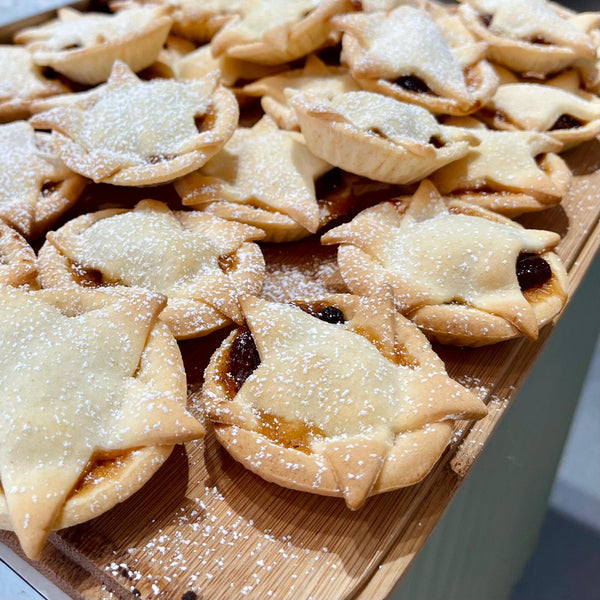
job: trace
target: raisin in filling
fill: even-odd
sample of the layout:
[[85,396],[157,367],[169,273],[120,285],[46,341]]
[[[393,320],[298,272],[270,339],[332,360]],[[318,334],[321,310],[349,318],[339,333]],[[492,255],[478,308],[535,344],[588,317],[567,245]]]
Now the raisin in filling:
[[526,41],[530,43],[538,45],[552,45],[552,43],[544,38],[539,36],[535,36]]
[[432,145],[437,149],[444,147],[444,143],[437,137],[436,136],[432,136],[429,140],[429,142],[428,143]]
[[556,121],[550,129],[552,131],[557,130],[561,130],[581,127],[584,123],[577,119],[567,114],[562,114]]
[[59,182],[47,182],[42,185],[41,192],[43,197],[47,197],[57,190],[59,186]]
[[151,155],[145,158],[146,162],[150,164],[157,164],[162,162],[165,161],[173,160],[175,157],[175,155]]
[[226,370],[227,376],[232,383],[237,393],[250,374],[257,368],[261,361],[254,339],[251,333],[248,329],[243,329],[234,339],[227,357],[226,364]]
[[398,78],[394,83],[399,86],[408,91],[416,93],[429,93],[430,89],[424,81],[419,78],[415,76],[405,76]]
[[343,187],[344,181],[344,173],[340,168],[335,167],[315,180],[315,187],[316,197],[319,199],[325,198],[330,195],[335,193]]
[[489,27],[493,17],[489,14],[482,14],[480,17],[480,19],[482,23],[485,27]]
[[314,315],[321,320],[333,324],[343,324],[345,320],[343,312],[338,307],[334,306],[327,306],[319,312]]
[[521,290],[526,290],[535,287],[542,286],[550,280],[552,276],[551,268],[547,261],[535,254],[531,253],[521,253],[518,257],[516,265],[516,269],[517,277]]

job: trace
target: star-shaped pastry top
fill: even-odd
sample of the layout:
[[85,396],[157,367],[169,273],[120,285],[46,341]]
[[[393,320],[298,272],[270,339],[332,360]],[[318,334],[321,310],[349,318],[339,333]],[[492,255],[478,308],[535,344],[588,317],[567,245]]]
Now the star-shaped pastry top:
[[[163,41],[170,28],[171,20],[166,14],[165,8],[156,6],[145,7],[135,6],[115,14],[91,13],[83,13],[67,7],[58,10],[58,18],[43,25],[21,30],[15,36],[15,42],[26,44],[33,55],[34,61],[38,64],[52,64],[52,57],[62,52],[82,51],[91,47],[97,50],[96,59],[102,58],[102,51],[110,53],[114,46],[130,40],[141,39],[143,34],[157,27],[164,29]],[[86,83],[98,83],[98,81],[90,81]],[[152,51],[147,46],[145,51]]]
[[181,180],[185,187],[174,184],[180,195],[185,188],[186,193],[182,200],[185,205],[200,206],[221,200],[264,208],[287,215],[307,230],[314,233],[319,225],[319,210],[315,193],[314,180],[331,169],[331,165],[313,155],[308,149],[300,133],[280,130],[270,117],[265,116],[251,128],[238,128],[222,150],[199,170]]
[[596,48],[588,31],[598,26],[600,15],[591,13],[569,16],[558,12],[555,6],[545,0],[529,0],[525,2],[521,0],[468,0],[465,2],[482,14],[492,16],[488,27],[491,32],[499,36],[511,39],[530,41],[540,39],[546,42],[573,49],[580,56],[594,59]]
[[538,336],[537,322],[533,308],[523,295],[516,275],[516,262],[520,253],[540,253],[555,246],[561,238],[556,233],[542,230],[528,230],[508,220],[491,219],[452,212],[432,184],[426,179],[419,187],[403,215],[392,202],[382,203],[361,213],[350,222],[328,232],[322,239],[323,243],[349,244],[359,248],[382,267],[386,279],[393,288],[396,301],[403,314],[408,314],[423,306],[459,302],[505,318],[525,335],[534,339]]
[[[229,21],[233,15],[237,13],[245,0],[203,0],[199,2],[195,0],[137,0],[142,4],[166,5],[170,10],[169,15],[173,20],[172,34],[199,42],[206,42]],[[129,3],[124,1],[124,5],[127,9]]]
[[314,55],[310,55],[307,59],[304,67],[264,78],[247,85],[243,89],[244,93],[255,96],[261,96],[263,109],[285,129],[298,129],[299,126],[293,110],[288,104],[287,99],[289,95],[295,91],[308,91],[331,98],[342,93],[361,89],[345,68],[328,66]]
[[41,68],[34,64],[30,52],[24,48],[17,46],[1,45],[0,50],[0,119],[4,115],[10,116],[12,111],[17,112],[27,112],[27,102],[33,99],[64,93],[69,91],[60,81],[44,78]]
[[[461,416],[479,418],[485,414],[485,407],[475,396],[447,376],[441,364],[437,369],[429,366],[406,367],[394,360],[395,311],[391,302],[365,302],[345,325],[327,323],[307,314],[295,306],[270,302],[256,298],[246,298],[243,303],[244,314],[260,355],[260,364],[246,380],[231,402],[247,414],[247,423],[255,421],[257,412],[291,423],[303,422],[320,433],[312,439],[311,450],[322,455],[335,473],[349,507],[356,508],[364,502],[376,479],[396,435],[431,423]],[[374,320],[378,322],[378,333],[369,328],[369,335],[376,337],[373,342],[358,333]]]
[[509,83],[499,86],[494,96],[487,106],[492,109],[498,111],[519,128],[528,130],[541,131],[548,131],[555,125],[561,116],[568,115],[584,123],[600,119],[600,100],[590,94],[585,98],[570,91],[556,87],[550,81],[546,84],[528,83]]
[[467,155],[442,168],[430,177],[443,195],[456,190],[486,190],[503,191],[560,197],[562,193],[557,184],[540,166],[536,161],[536,157],[541,154],[558,152],[563,147],[561,143],[544,133],[524,131],[498,131],[490,130],[475,120],[469,117],[449,119],[446,123],[459,126],[462,124],[480,140],[479,145],[471,147]]
[[352,74],[359,78],[372,79],[382,79],[394,81],[403,76],[415,76],[423,80],[432,91],[441,96],[448,97],[465,104],[469,104],[469,94],[463,71],[463,65],[458,59],[449,41],[444,35],[443,31],[426,11],[407,5],[397,8],[387,13],[356,13],[335,17],[332,21],[333,25],[344,32],[343,40],[344,56],[348,61]]
[[37,208],[42,192],[42,185],[47,182],[58,182],[74,175],[55,154],[51,152],[48,146],[48,133],[36,133],[31,125],[24,121],[17,121],[0,126],[0,216],[27,237],[32,233],[35,224]]
[[[30,121],[35,127],[52,129],[57,151],[73,170],[98,182],[107,182],[122,185],[148,185],[172,180],[189,172],[202,165],[223,146],[235,129],[238,119],[238,106],[233,95],[219,84],[218,71],[198,79],[178,81],[168,79],[140,80],[123,62],[116,62],[107,83],[99,86],[90,92],[83,92],[76,100],[35,115]],[[213,123],[210,127],[199,129],[199,120]],[[210,111],[211,119],[206,118]]]
[[46,291],[29,293],[5,288],[0,290],[0,401],[3,417],[0,421],[0,477],[13,527],[26,553],[32,557],[37,556],[65,501],[92,457],[97,454],[160,444],[172,444],[203,436],[204,429],[185,409],[185,392],[169,383],[169,378],[181,376],[174,365],[167,367],[166,380],[161,382],[159,373],[148,373],[143,366],[146,346],[152,337],[157,316],[165,302],[162,297],[137,294],[107,296],[91,292],[77,294]]
[[307,12],[315,8],[322,0],[279,0],[268,2],[259,0],[249,2],[247,1],[241,5],[241,16],[232,20],[223,32],[231,36],[235,35],[236,43],[249,42],[259,40],[270,30],[283,25],[296,22],[305,16]]
[[131,287],[139,287],[166,295],[170,300],[178,298],[193,298],[203,301],[240,323],[241,317],[237,300],[241,292],[238,285],[219,267],[219,258],[233,254],[245,242],[264,237],[263,231],[247,225],[225,220],[210,214],[197,211],[175,213],[161,202],[146,200],[139,202],[133,210],[111,210],[101,213],[88,215],[54,233],[48,234],[48,239],[69,259],[84,268],[99,271],[105,281]]

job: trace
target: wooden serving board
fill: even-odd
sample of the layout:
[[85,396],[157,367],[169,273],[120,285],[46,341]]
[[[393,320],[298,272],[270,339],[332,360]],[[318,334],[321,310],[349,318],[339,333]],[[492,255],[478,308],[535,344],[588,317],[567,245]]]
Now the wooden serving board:
[[[474,428],[469,422],[458,422],[453,442],[428,477],[418,485],[371,498],[359,512],[349,512],[342,500],[288,490],[266,482],[237,464],[218,444],[209,432],[205,440],[178,447],[150,482],[133,497],[95,520],[51,535],[40,561],[32,564],[75,598],[150,598],[174,600],[193,590],[197,598],[216,600],[246,597],[288,599],[384,598],[395,585],[425,542],[505,412],[553,330],[554,324],[544,328],[538,341],[515,340],[476,350],[436,346],[451,376],[478,393],[490,408],[489,415]],[[570,273],[572,295],[579,285],[600,244],[600,141],[594,140],[563,155],[575,174],[572,186],[561,206],[519,219],[527,227],[556,230],[563,238],[557,250]],[[297,243],[263,246],[268,268],[263,296],[277,300],[346,290],[336,267],[335,248],[319,246],[318,235]],[[200,339],[181,342],[192,403],[201,385],[203,371],[211,354],[226,334],[222,331]],[[76,210],[80,213],[107,200],[114,201],[114,187],[95,186]],[[149,196],[173,202],[174,191],[167,186],[129,192],[128,203]],[[18,545],[12,533],[0,532],[0,539],[19,553]],[[393,569],[379,568],[387,558],[393,559]]]

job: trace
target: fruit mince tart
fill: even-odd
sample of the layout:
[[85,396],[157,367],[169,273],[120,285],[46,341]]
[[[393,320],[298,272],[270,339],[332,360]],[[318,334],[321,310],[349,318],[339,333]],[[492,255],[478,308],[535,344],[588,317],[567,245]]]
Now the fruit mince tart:
[[357,91],[361,89],[345,67],[329,66],[324,63],[314,54],[307,58],[305,66],[301,69],[295,69],[260,79],[245,86],[242,90],[243,94],[260,97],[263,110],[276,122],[280,128],[292,130],[299,130],[299,124],[293,109],[289,106],[285,90],[309,91],[314,93],[331,97],[350,91]]
[[38,283],[37,279],[38,275],[37,258],[33,249],[21,235],[15,230],[0,220],[0,287],[7,285],[17,287],[23,286],[33,289],[38,288]]
[[37,65],[50,67],[72,80],[82,84],[95,85],[106,81],[110,74],[114,62],[118,60],[127,63],[132,70],[137,72],[152,64],[160,52],[173,23],[165,7],[152,6],[144,7],[137,7],[116,14],[82,13],[70,8],[59,9],[58,18],[42,25],[20,30],[15,36],[15,42],[26,45]]
[[544,76],[551,73],[556,73],[575,64],[585,72],[593,72],[599,40],[593,33],[600,23],[600,13],[585,12],[577,14],[546,0],[462,0],[458,11],[466,26],[479,38],[488,43],[488,58],[519,73],[530,73]]
[[210,45],[206,44],[197,48],[187,54],[182,54],[175,60],[171,61],[172,69],[177,79],[193,79],[202,77],[214,70],[219,70],[221,82],[232,90],[240,102],[240,96],[239,92],[245,81],[263,78],[281,70],[281,67],[275,67],[257,64],[221,55],[218,59],[212,56]]
[[205,428],[186,410],[186,377],[177,343],[166,326],[157,319],[166,299],[158,295],[106,293],[98,290],[51,290],[28,291],[3,286],[0,290],[0,362],[1,410],[3,417],[0,421],[0,528],[14,530],[27,557],[37,558],[50,531],[84,522],[105,512],[137,491],[165,461],[175,444],[203,437]]
[[343,497],[349,509],[360,508],[369,496],[417,483],[430,471],[451,439],[454,420],[483,418],[487,408],[475,395],[447,376],[444,366],[418,329],[395,311],[390,294],[382,293],[376,297],[361,298],[347,294],[284,305],[249,296],[242,303],[247,326],[232,332],[209,361],[202,393],[203,408],[217,438],[236,460],[265,479],[285,487],[318,494]]
[[122,62],[115,62],[109,81],[91,91],[83,92],[79,97],[33,116],[30,121],[36,128],[51,129],[53,144],[57,152],[70,168],[94,181],[124,186],[142,186],[169,182],[198,168],[219,151],[232,134],[238,124],[239,110],[235,96],[220,84],[217,71],[198,79],[177,81],[172,79],[157,79],[142,81]]
[[298,132],[280,130],[269,116],[265,115],[251,128],[239,127],[221,151],[200,169],[175,182],[175,188],[184,205],[208,211],[224,218],[239,221],[261,228],[266,234],[265,241],[281,242],[304,238],[317,231],[320,226],[320,210],[316,195],[315,180],[332,169],[332,165],[314,155],[307,147],[303,136]]
[[570,69],[544,82],[514,80],[500,85],[495,94],[481,112],[481,118],[497,130],[524,130],[544,132],[563,144],[563,150],[574,146],[585,141],[593,139],[600,134],[600,99],[595,95],[580,88],[580,77],[576,70]]
[[92,287],[128,289],[141,288],[168,296],[167,305],[160,316],[179,340],[205,335],[232,322],[242,323],[242,317],[238,301],[243,295],[259,293],[263,283],[265,267],[261,249],[251,241],[264,237],[262,230],[243,224],[227,221],[216,216],[198,211],[172,211],[163,203],[152,200],[143,200],[133,210],[109,209],[81,216],[69,222],[57,231],[48,233],[47,240],[39,253],[40,279],[43,287],[75,288]]
[[70,170],[51,147],[51,135],[46,132],[37,132],[27,121],[15,121],[0,126],[0,218],[17,230],[27,239],[33,239],[47,231],[58,218],[76,202],[85,188],[87,180]]
[[528,212],[536,212],[559,204],[569,188],[572,173],[564,160],[556,153],[562,150],[562,143],[544,132],[528,131],[497,131],[488,129],[484,124],[472,117],[450,117],[444,123],[465,127],[478,137],[480,144],[472,147],[467,155],[449,165],[443,167],[431,175],[431,179],[441,192],[511,217]]
[[200,43],[204,43],[210,40],[237,12],[244,0],[205,0],[201,2],[194,0],[121,0],[109,3],[112,10],[119,10],[140,5],[159,5],[169,8],[169,15],[173,21],[171,32],[176,35]]
[[23,47],[8,45],[0,45],[0,123],[29,117],[31,113],[30,103],[36,99],[66,93],[70,91],[67,87],[56,78],[57,74],[38,66],[34,64],[30,52]]
[[349,66],[352,75],[364,89],[386,95],[402,101],[418,104],[437,114],[465,115],[474,112],[489,100],[497,86],[497,78],[491,66],[485,59],[486,44],[477,41],[456,16],[449,14],[445,8],[438,7],[433,14],[422,8],[404,5],[388,12],[354,13],[332,18],[332,25],[342,31],[342,61]]
[[566,302],[568,291],[567,273],[559,258],[552,250],[560,240],[559,234],[548,231],[526,229],[512,220],[482,208],[442,196],[429,181],[424,180],[413,197],[381,203],[360,213],[350,222],[329,231],[321,238],[324,244],[339,244],[338,263],[342,277],[352,293],[368,295],[383,287],[391,286],[397,309],[415,322],[429,338],[447,344],[473,346],[486,345],[520,336],[536,340],[540,328],[559,314]]
[[294,110],[309,149],[317,156],[346,171],[378,181],[394,184],[406,184],[416,182],[436,170],[465,156],[470,151],[470,145],[479,143],[478,138],[467,129],[440,125],[432,114],[424,108],[375,93],[363,91],[352,91],[337,95],[332,98],[307,92],[297,92],[290,96],[289,101]]
[[332,16],[354,9],[353,0],[244,0],[239,9],[239,14],[234,16],[211,40],[212,53],[216,57],[223,55],[255,63],[270,65],[283,64],[304,56],[339,39],[339,35],[332,31],[329,21]]

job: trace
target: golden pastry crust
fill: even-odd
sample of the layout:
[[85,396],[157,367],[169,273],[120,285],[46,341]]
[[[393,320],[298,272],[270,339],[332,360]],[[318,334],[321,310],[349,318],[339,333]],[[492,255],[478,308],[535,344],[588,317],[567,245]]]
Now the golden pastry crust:
[[293,0],[259,1],[245,0],[240,9],[240,16],[235,16],[212,38],[211,45],[213,55],[217,57],[223,54],[231,57],[267,65],[283,64],[309,54],[315,50],[335,40],[329,25],[329,19],[333,16],[353,9],[352,0]]
[[239,111],[237,103],[232,93],[219,84],[218,73],[214,72],[200,79],[180,81],[168,79],[158,79],[146,82],[139,80],[124,63],[116,62],[108,82],[89,92],[83,92],[80,97],[32,117],[31,122],[35,127],[53,129],[53,145],[68,166],[94,181],[126,186],[152,185],[171,181],[196,169],[217,153],[233,133],[238,121]]
[[246,379],[231,386],[236,374],[231,355],[238,332],[233,332],[214,355],[206,372],[202,397],[207,418],[212,422],[216,436],[236,460],[265,479],[293,489],[325,495],[342,496],[350,509],[358,509],[370,495],[416,483],[429,472],[450,440],[453,420],[460,418],[480,418],[486,414],[485,406],[467,390],[447,377],[444,367],[418,329],[394,310],[390,298],[360,298],[348,295],[338,295],[299,303],[311,313],[332,307],[341,312],[344,323],[326,323],[297,307],[248,298],[243,304],[249,328],[258,350],[259,363]]
[[157,57],[169,33],[172,21],[163,7],[136,7],[113,15],[98,13],[82,13],[70,8],[59,9],[57,19],[40,26],[22,30],[15,35],[15,42],[26,45],[36,64],[51,67],[76,82],[88,85],[94,85],[107,81],[115,61],[121,61],[137,72],[149,66]]
[[127,8],[132,5],[160,5],[169,10],[169,15],[173,21],[171,33],[199,43],[207,43],[238,11],[244,0],[203,0],[199,2],[195,0],[134,0],[133,2],[127,1],[111,2],[111,9],[116,10]]
[[[138,203],[133,211],[122,209],[108,209],[76,218],[55,232],[50,232],[39,254],[40,280],[44,288],[112,287],[141,288],[164,294],[169,300],[159,316],[170,328],[177,340],[201,336],[234,322],[240,323],[242,319],[238,302],[245,295],[259,293],[263,283],[265,267],[261,249],[251,241],[265,236],[261,230],[197,211],[171,211],[161,202],[146,200]],[[148,231],[154,232],[149,239]]]
[[494,96],[481,112],[481,118],[495,129],[509,131],[520,130],[544,132],[561,143],[563,151],[585,141],[593,139],[600,134],[600,99],[594,94],[584,91],[580,86],[580,75],[572,69],[542,83],[518,80],[505,83],[499,86]]
[[[322,239],[323,244],[339,243],[338,263],[342,277],[352,292],[365,295],[387,286],[392,286],[398,309],[417,323],[430,338],[447,344],[477,346],[489,344],[523,335],[536,340],[540,328],[558,315],[566,303],[568,292],[568,279],[564,267],[552,250],[561,238],[553,232],[525,229],[517,223],[490,211],[452,199],[441,197],[433,185],[425,179],[411,200],[382,203],[361,213],[350,222],[328,232]],[[517,273],[517,261],[529,253],[544,260],[548,278],[522,288]]]
[[37,277],[38,275],[37,258],[34,251],[24,238],[15,230],[0,220],[0,286],[7,285],[17,287],[26,286],[30,289],[36,289],[38,285]]
[[30,52],[26,49],[18,46],[0,45],[0,123],[27,118],[31,113],[31,102],[37,99],[69,92],[68,88],[62,83],[57,80],[44,76],[43,69],[34,64]]
[[280,70],[280,67],[261,65],[223,55],[216,58],[212,56],[211,47],[207,44],[196,49],[192,52],[181,57],[173,63],[173,71],[178,79],[193,79],[202,77],[214,70],[219,70],[222,83],[237,92],[234,85],[240,80],[249,80],[260,79]]
[[49,229],[56,219],[75,203],[86,186],[86,180],[69,169],[51,148],[50,135],[43,132],[36,132],[28,122],[16,121],[0,126],[0,145],[2,149],[0,156],[0,218],[16,229],[27,239],[34,239]]
[[[313,155],[307,147],[301,133],[280,130],[270,117],[265,116],[251,128],[238,128],[223,150],[200,169],[176,182],[175,187],[184,205],[198,207],[228,219],[232,219],[259,227],[266,232],[266,241],[289,241],[306,237],[318,229],[320,222],[319,207],[316,196],[314,180],[331,169],[331,165]],[[266,155],[265,148],[270,148]]]
[[[473,113],[490,99],[498,83],[492,67],[484,59],[486,44],[478,43],[462,25],[459,18],[439,6],[434,10],[428,11],[405,4],[386,13],[358,13],[339,16],[332,20],[333,26],[343,31],[343,60],[349,65],[352,75],[364,89],[386,95],[401,101],[421,105],[434,113],[460,115]],[[403,44],[397,44],[400,37]]]
[[595,63],[598,44],[592,33],[600,24],[600,13],[582,13],[576,14],[556,4],[542,0],[463,0],[458,11],[466,26],[479,38],[488,44],[488,55],[491,60],[520,73],[528,73],[544,75],[558,72],[576,63]]
[[[138,293],[121,294],[87,290],[45,290],[26,292],[7,287],[0,288],[2,319],[0,378],[3,387],[2,460],[2,494],[0,498],[0,527],[14,529],[26,554],[31,558],[37,557],[50,530],[78,523],[98,515],[138,490],[167,457],[173,444],[204,436],[203,426],[185,410],[186,396],[185,372],[177,344],[165,325],[155,320],[164,305],[164,297]],[[38,375],[22,378],[18,372],[23,368]],[[106,468],[107,457],[113,459],[111,468]]]
[[291,130],[300,130],[299,123],[294,111],[287,101],[288,96],[295,91],[307,91],[331,98],[342,93],[360,90],[360,87],[349,74],[348,70],[342,67],[328,66],[314,55],[310,55],[307,59],[304,67],[264,78],[247,85],[242,90],[243,94],[261,97],[261,104],[264,111],[277,123],[280,128]]
[[469,131],[439,125],[433,116],[424,108],[399,102],[393,99],[370,92],[360,91],[341,94],[331,99],[306,93],[294,93],[289,100],[296,113],[300,127],[309,148],[314,154],[347,171],[378,181],[396,184],[405,184],[417,181],[445,165],[465,156],[469,151],[471,143],[477,143],[476,138]]
[[511,217],[527,212],[538,211],[558,204],[566,193],[571,181],[571,172],[562,158],[555,153],[562,149],[562,143],[543,132],[527,131],[495,131],[487,129],[482,123],[471,117],[454,117],[447,120],[447,124],[466,128],[479,138],[479,144],[471,149],[468,154],[450,165],[444,166],[430,177],[442,194],[451,194],[456,197]]

